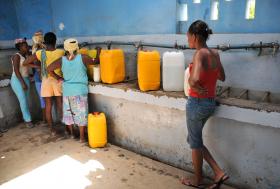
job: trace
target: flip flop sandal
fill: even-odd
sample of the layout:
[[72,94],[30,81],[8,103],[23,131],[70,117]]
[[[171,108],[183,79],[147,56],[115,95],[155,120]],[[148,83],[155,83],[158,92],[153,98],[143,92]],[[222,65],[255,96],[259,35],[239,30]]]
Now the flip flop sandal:
[[224,182],[230,178],[226,173],[216,182],[216,183],[220,185],[224,183]]
[[0,132],[3,133],[8,131],[8,128],[2,128],[4,127],[0,128]]
[[207,188],[210,189],[219,189],[222,184],[227,180],[230,178],[227,174],[224,174],[219,180],[215,182],[209,187]]

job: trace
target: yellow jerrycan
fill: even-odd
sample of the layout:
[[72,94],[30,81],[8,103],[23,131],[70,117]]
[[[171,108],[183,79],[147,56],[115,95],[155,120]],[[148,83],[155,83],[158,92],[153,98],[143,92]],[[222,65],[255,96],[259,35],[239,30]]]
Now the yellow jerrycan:
[[80,49],[79,49],[78,53],[81,54],[88,55],[88,49],[86,48],[82,48]]
[[124,54],[123,50],[119,49],[113,49],[111,50],[102,50],[100,56],[100,65],[101,77],[101,81],[104,83],[111,84],[118,83],[124,81],[125,77],[125,61]]
[[90,56],[92,58],[96,58],[97,54],[97,50],[96,49],[95,49],[88,50],[88,54],[87,52],[88,56]]
[[[94,65],[87,65],[87,69],[88,79],[90,80],[94,80],[94,73],[93,68],[94,70]],[[96,58],[97,52],[95,49],[92,49],[87,51],[87,55],[91,57],[92,58]]]
[[107,143],[107,131],[106,118],[104,113],[100,113],[96,112],[92,114],[89,114],[88,117],[88,137],[89,145],[91,148],[95,148],[104,147]]
[[[93,80],[93,65],[87,65],[87,72],[88,78],[89,80]],[[86,48],[82,48],[80,49],[79,49],[78,53],[81,54],[88,55],[91,54],[89,53],[94,54],[94,52],[92,52],[97,50],[90,50]]]
[[160,89],[160,55],[158,51],[139,51],[138,54],[138,61],[137,65],[138,69],[138,84],[141,91],[145,91],[158,90]]

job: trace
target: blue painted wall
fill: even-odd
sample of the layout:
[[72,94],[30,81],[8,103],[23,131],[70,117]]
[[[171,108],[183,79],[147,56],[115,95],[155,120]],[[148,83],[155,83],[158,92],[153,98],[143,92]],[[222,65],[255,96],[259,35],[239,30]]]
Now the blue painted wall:
[[22,36],[29,38],[37,31],[40,29],[44,31],[51,31],[53,30],[51,5],[49,1],[47,0],[12,0],[14,1],[16,13],[18,17],[19,34]]
[[280,1],[278,0],[256,0],[255,20],[249,20],[245,19],[246,4],[246,0],[232,0],[230,1],[220,0],[219,15],[219,19],[214,21],[215,20],[210,20],[211,10],[211,0],[201,0],[201,4],[194,4],[192,0],[178,0],[179,3],[188,3],[188,14],[189,18],[187,22],[182,22],[180,32],[182,33],[186,32],[190,24],[195,20],[200,19],[206,21],[215,33],[280,33],[280,23],[279,19]]
[[19,34],[18,27],[18,23],[15,8],[14,3],[13,1],[5,0],[0,0],[0,40],[4,40],[15,39]]
[[[16,14],[18,17],[18,21],[16,20],[11,21],[1,20],[0,26],[5,28],[5,22],[9,23],[18,24],[17,29],[14,29],[15,34],[13,35],[4,34],[2,39],[13,39],[18,35],[30,38],[34,32],[40,29],[45,32],[50,31],[56,32],[59,37],[78,36],[86,36],[121,35],[132,34],[130,35],[145,34],[167,34],[176,32],[176,1],[174,0],[117,0],[62,0],[58,1],[54,0],[12,0],[10,4],[14,4],[14,10],[10,13],[11,15]],[[63,23],[65,27],[63,30],[59,29],[59,23]],[[4,4],[9,1],[1,0],[0,1]],[[2,5],[0,9],[2,13]]]
[[[0,40],[9,40],[19,36],[25,36],[30,38],[35,31],[41,28],[44,32],[53,31],[57,33],[59,37],[78,36],[92,36],[121,35],[154,34],[172,34],[176,33],[176,18],[177,12],[176,3],[188,3],[189,21],[180,24],[181,27],[177,31],[185,33],[190,24],[195,20],[200,19],[204,20],[208,23],[215,33],[280,33],[280,27],[279,20],[280,0],[256,0],[256,14],[254,20],[245,20],[245,14],[246,0],[232,0],[230,1],[220,0],[220,7],[219,20],[215,21],[210,20],[210,11],[211,0],[204,0],[199,4],[194,4],[192,0],[78,0],[62,0],[58,1],[54,0],[0,0]],[[60,22],[65,26],[63,30],[59,29]]]
[[[176,0],[93,0],[85,0],[79,1],[75,0],[61,1],[51,0],[52,4],[53,18],[56,33],[60,36],[73,36],[104,35],[123,35],[130,34],[134,35],[141,34],[159,34],[176,33]],[[61,31],[58,27],[61,22],[65,24],[65,29]]]

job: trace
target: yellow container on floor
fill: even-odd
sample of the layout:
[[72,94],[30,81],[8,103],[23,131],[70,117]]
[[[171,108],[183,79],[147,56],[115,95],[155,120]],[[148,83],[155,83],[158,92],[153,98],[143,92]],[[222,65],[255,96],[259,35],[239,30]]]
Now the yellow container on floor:
[[138,69],[138,84],[141,91],[159,90],[160,88],[160,55],[158,51],[139,51],[138,54],[138,65],[137,63]]
[[100,56],[100,65],[101,77],[101,81],[104,83],[112,84],[124,81],[125,77],[125,61],[124,54],[123,50],[119,49],[115,49],[111,50],[102,50]]
[[79,49],[78,53],[81,54],[87,55],[88,53],[88,49],[86,48],[83,48]]
[[94,113],[88,115],[88,137],[89,145],[91,148],[95,148],[104,147],[107,143],[107,131],[106,118],[104,113]]

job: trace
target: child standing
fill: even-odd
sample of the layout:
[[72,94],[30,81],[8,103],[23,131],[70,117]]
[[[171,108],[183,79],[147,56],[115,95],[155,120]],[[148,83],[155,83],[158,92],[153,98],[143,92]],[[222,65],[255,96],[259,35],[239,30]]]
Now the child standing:
[[[67,39],[64,43],[64,48],[66,52],[66,55],[49,65],[47,69],[50,75],[51,75],[63,83],[62,87],[63,91],[63,121],[67,126],[69,130],[71,135],[73,136],[73,126],[74,124],[79,126],[80,136],[80,141],[81,143],[85,142],[85,127],[87,126],[88,106],[88,85],[87,68],[87,64],[94,64],[94,62],[89,56],[85,55],[78,54],[79,47],[77,39]],[[53,71],[57,69],[61,69],[63,74],[63,78]],[[95,61],[99,59],[99,52],[96,59]]]

